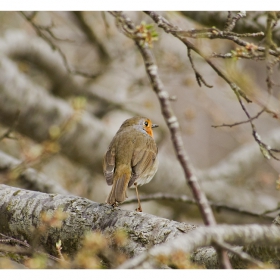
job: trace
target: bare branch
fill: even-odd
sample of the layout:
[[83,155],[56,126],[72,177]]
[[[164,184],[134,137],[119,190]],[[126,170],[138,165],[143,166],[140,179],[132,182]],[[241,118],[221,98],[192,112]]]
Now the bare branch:
[[206,225],[212,225],[216,224],[215,219],[206,197],[202,191],[200,187],[193,168],[188,158],[183,146],[182,136],[179,130],[179,124],[172,110],[169,98],[169,95],[167,91],[165,91],[163,84],[159,77],[156,64],[152,53],[149,48],[138,39],[136,38],[141,38],[141,33],[139,36],[133,24],[130,19],[120,12],[112,12],[111,14],[116,18],[123,28],[125,32],[129,29],[129,35],[133,34],[133,38],[142,55],[145,64],[146,70],[151,82],[153,88],[159,99],[162,111],[164,117],[168,127],[171,134],[172,141],[179,161],[184,171],[186,179],[193,193],[195,198],[198,203],[204,221]]
[[[247,97],[243,91],[234,83],[220,70],[207,58],[204,54],[185,38],[179,33],[183,31],[179,27],[175,27],[171,24],[163,17],[154,12],[146,12],[158,25],[160,27],[164,29],[167,33],[171,33],[180,40],[186,45],[188,49],[192,49],[202,57],[217,73],[220,76],[227,82],[235,93],[239,103],[240,103],[242,109],[248,118],[250,124],[252,129],[252,133],[255,140],[258,144],[260,148],[263,155],[267,158],[273,157],[276,160],[280,160],[273,154],[270,146],[261,141],[261,139],[256,130],[255,126],[249,113],[243,103],[241,97],[245,99],[248,102],[252,102]],[[258,50],[266,51],[271,54],[278,56],[278,52],[276,52],[267,48],[262,47],[258,47]],[[233,36],[232,40],[236,42],[238,41],[241,45],[247,46],[249,44],[246,42],[242,42],[240,39]],[[214,30],[213,34],[221,34],[218,36],[224,36],[218,31]]]
[[81,29],[86,35],[88,39],[97,49],[100,56],[106,61],[108,61],[109,57],[110,57],[109,54],[101,43],[98,39],[93,30],[90,26],[86,21],[84,17],[83,12],[79,11],[73,11],[73,13]]
[[236,255],[241,259],[254,264],[258,266],[260,268],[264,268],[264,263],[259,261],[256,259],[252,257],[247,253],[242,251],[242,248],[237,248],[229,245],[224,242],[220,241],[215,241],[219,246]]
[[214,87],[210,85],[206,83],[206,82],[202,76],[196,69],[193,62],[191,54],[191,51],[188,47],[188,56],[193,70],[194,70],[196,78],[197,81],[199,86],[201,86],[201,81],[206,87],[210,88]]
[[[261,219],[263,219],[267,221],[272,222],[273,218],[266,215],[267,214],[278,211],[279,207],[275,209],[265,211],[262,213],[256,213],[235,207],[230,206],[222,203],[212,202],[214,201],[208,201],[212,208],[213,208],[220,212],[220,211],[224,210],[240,214],[245,215],[252,217],[257,217]],[[186,203],[192,205],[197,205],[196,201],[192,198],[185,195],[180,195],[165,193],[155,193],[153,194],[140,196],[140,198],[141,202],[150,201],[165,200],[170,201],[181,202]],[[129,198],[122,204],[128,204],[137,202],[137,198],[135,197],[133,198]]]
[[230,11],[229,13],[225,28],[224,30],[229,31],[233,30],[236,24],[239,19],[246,16],[246,12],[244,11],[242,11],[236,14],[236,15],[232,17],[230,15]]
[[225,80],[232,89],[235,94],[239,96],[239,95],[243,97],[247,102],[251,102],[251,101],[241,89],[222,71],[204,54],[201,51],[185,38],[177,34],[180,29],[179,29],[170,24],[164,17],[158,15],[157,13],[153,12],[146,12],[158,25],[159,27],[164,29],[166,31],[165,32],[173,34],[174,36],[180,40],[190,49],[191,49],[202,57],[213,69],[217,74]]
[[[247,225],[241,226],[218,225],[214,227],[202,227],[190,232],[186,235],[182,235],[171,241],[157,246],[125,262],[120,268],[159,268],[161,264],[160,259],[164,259],[163,256],[169,256],[181,252],[188,254],[194,251],[201,246],[210,246],[220,241],[237,245],[250,245],[270,247],[272,252],[276,252],[279,257],[280,251],[279,247],[280,241],[280,228],[276,226]],[[262,257],[259,253],[260,260]]]
[[239,125],[244,124],[256,119],[264,112],[265,112],[265,109],[262,109],[261,111],[256,114],[256,116],[252,117],[249,119],[245,121],[238,122],[231,124],[214,125],[212,125],[213,128],[224,127],[231,127],[229,128]]

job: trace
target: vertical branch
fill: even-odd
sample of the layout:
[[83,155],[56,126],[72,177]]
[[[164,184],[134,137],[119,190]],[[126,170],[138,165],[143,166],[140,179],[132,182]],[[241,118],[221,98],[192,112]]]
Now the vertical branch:
[[139,40],[142,36],[137,36],[134,25],[129,18],[120,12],[113,12],[112,15],[116,17],[125,32],[128,36],[133,38],[144,60],[146,71],[151,82],[153,88],[159,100],[163,116],[170,131],[173,145],[178,159],[184,171],[185,177],[191,189],[199,207],[205,224],[208,225],[215,225],[216,223],[212,210],[206,197],[199,184],[193,168],[184,148],[181,134],[179,128],[179,124],[177,119],[172,110],[169,94],[164,88],[163,84],[158,74],[158,68],[152,53],[148,46]]

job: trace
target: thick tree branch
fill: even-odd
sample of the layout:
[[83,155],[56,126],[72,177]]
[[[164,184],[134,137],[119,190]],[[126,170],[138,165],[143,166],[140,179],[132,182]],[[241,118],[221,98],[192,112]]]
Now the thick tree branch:
[[1,151],[0,152],[0,174],[2,173],[4,178],[6,177],[16,179],[18,179],[19,185],[29,190],[33,190],[38,191],[49,193],[63,194],[65,195],[70,194],[69,192],[57,183],[53,181],[45,175],[31,168],[25,168],[21,161],[10,156]]
[[80,96],[84,97],[93,104],[91,111],[97,116],[102,115],[113,109],[120,109],[125,111],[132,112],[130,109],[126,109],[124,105],[102,97],[102,94],[97,94],[90,89],[89,85],[82,83],[78,77],[69,74],[60,55],[55,51],[40,37],[29,36],[25,33],[18,30],[16,31],[13,30],[6,33],[4,37],[0,39],[0,49],[2,53],[15,60],[26,61],[30,62],[47,77],[51,84],[51,93],[59,97],[67,99],[68,98]]
[[81,163],[93,170],[95,169],[101,172],[100,162],[108,142],[108,137],[112,137],[109,132],[105,133],[101,122],[88,114],[84,112],[78,116],[75,110],[63,100],[50,96],[44,88],[34,84],[21,73],[19,71],[14,63],[5,57],[1,57],[0,60],[0,121],[7,126],[11,126],[19,109],[21,115],[16,128],[18,132],[28,136],[39,142],[50,140],[50,133],[49,129],[53,126],[66,127],[58,142],[62,153],[73,160]]
[[[123,268],[158,268],[162,265],[158,260],[163,256],[170,256],[179,252],[189,254],[195,250],[202,246],[210,246],[217,241],[221,240],[228,243],[238,245],[251,245],[271,247],[271,251],[276,252],[279,259],[280,255],[280,228],[276,226],[265,226],[255,225],[237,226],[219,225],[212,227],[201,227],[192,232],[189,232],[187,235],[181,236],[169,242],[157,246],[129,260],[120,267]],[[259,255],[259,259],[261,259],[262,255]],[[167,263],[168,265],[168,258]]]
[[[20,189],[0,184],[0,232],[6,235],[22,240],[27,240],[28,243],[33,243],[35,237],[50,255],[56,253],[55,245],[58,240],[61,240],[64,253],[72,255],[77,251],[81,243],[83,235],[88,231],[100,231],[106,234],[113,234],[116,230],[123,229],[128,233],[129,241],[126,246],[126,253],[133,256],[152,246],[172,239],[183,232],[187,232],[194,229],[195,226],[183,224],[143,213],[127,211],[104,204],[99,204],[84,198],[73,196],[66,196],[54,194],[48,194]],[[40,232],[39,228],[43,225],[42,216],[44,212],[49,216],[53,216],[59,209],[63,210],[67,217],[63,222],[61,228],[49,227],[46,232]]]
[[[261,226],[257,225],[201,227],[197,228],[195,226],[164,219],[147,214],[113,208],[108,205],[96,203],[80,197],[72,196],[48,194],[20,189],[0,184],[0,233],[15,238],[20,242],[28,243],[35,248],[39,245],[49,254],[56,255],[57,251],[55,244],[60,240],[63,248],[62,254],[73,256],[80,247],[85,232],[97,231],[110,236],[121,229],[126,231],[128,235],[128,240],[125,247],[125,253],[133,258],[122,265],[122,268],[132,268],[136,267],[157,268],[170,264],[167,260],[179,251],[190,254],[193,261],[209,268],[219,268],[216,253],[212,247],[207,247],[219,242],[226,242],[233,245],[246,245],[245,251],[256,259],[267,261],[279,259],[280,229],[276,226]],[[60,227],[54,225],[41,230],[44,226],[43,216],[53,218],[60,209],[65,216]],[[237,256],[229,254],[234,267],[239,267],[242,263],[240,259],[241,255],[238,251]],[[166,257],[160,259],[168,262],[159,262],[155,259],[161,255]],[[242,255],[246,258],[250,259],[248,255]],[[231,251],[236,250],[232,246]]]

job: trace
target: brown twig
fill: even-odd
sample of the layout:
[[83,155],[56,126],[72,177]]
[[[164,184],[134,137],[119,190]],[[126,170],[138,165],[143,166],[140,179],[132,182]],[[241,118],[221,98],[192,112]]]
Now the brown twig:
[[226,59],[238,58],[249,59],[253,59],[257,61],[260,60],[265,60],[266,58],[264,54],[259,54],[261,55],[254,53],[242,52],[238,52],[232,53],[234,52],[224,54],[212,52],[212,57],[216,57]]
[[195,73],[196,79],[199,86],[201,87],[201,81],[206,87],[210,88],[214,87],[210,85],[206,83],[206,82],[202,76],[196,69],[193,62],[191,54],[191,51],[188,47],[188,55],[192,68]]
[[221,241],[215,241],[214,243],[220,247],[225,249],[230,252],[238,256],[239,258],[251,263],[252,263],[256,265],[260,268],[264,268],[264,263],[252,257],[247,253],[243,251],[242,250],[241,248],[237,248],[226,243]]
[[[272,212],[275,212],[279,210],[278,208],[270,210],[268,210],[262,213],[256,213],[230,206],[224,204],[211,201],[209,201],[210,206],[218,211],[224,210],[243,215],[246,215],[251,217],[260,218],[265,220],[269,222],[272,222],[273,218],[266,215]],[[153,201],[162,200],[166,200],[171,201],[180,202],[192,205],[197,205],[197,203],[193,198],[189,197],[186,195],[179,195],[167,193],[153,193],[155,194],[145,195],[141,195],[140,198],[141,202]],[[122,204],[128,204],[137,202],[137,197],[132,197],[134,198],[129,198]]]
[[74,14],[80,28],[84,33],[87,37],[90,42],[96,47],[99,54],[104,60],[105,62],[108,61],[110,57],[108,52],[107,51],[101,43],[91,27],[86,21],[84,17],[83,12],[79,11],[73,11],[72,13]]
[[229,12],[227,20],[225,27],[225,29],[223,30],[229,31],[233,30],[238,20],[241,19],[241,18],[246,16],[246,12],[243,11],[238,13],[233,17],[231,17],[231,12]]
[[[156,63],[148,44],[143,43],[142,34],[138,34],[139,32],[135,27],[131,20],[121,12],[110,12],[117,20],[126,35],[134,40],[141,54],[144,61],[147,74],[150,79],[153,89],[159,100],[163,116],[170,131],[173,145],[178,159],[183,169],[187,183],[190,187],[194,197],[196,200],[205,224],[208,225],[216,225],[216,221],[214,215],[207,199],[199,184],[191,163],[184,149],[182,137],[179,128],[179,124],[177,119],[172,110],[172,109],[168,92],[164,88],[164,86],[159,76]],[[228,257],[224,255],[221,263],[224,268],[231,268]]]
[[245,121],[242,121],[231,124],[214,125],[210,126],[214,128],[223,127],[229,127],[231,128],[235,126],[243,124],[248,123],[253,120],[257,119],[264,111],[265,113],[265,108],[264,108],[253,117],[252,117],[249,119]]
[[140,51],[144,61],[147,73],[150,79],[153,88],[159,99],[163,116],[170,131],[173,144],[179,161],[184,171],[186,179],[193,192],[194,196],[198,203],[204,221],[206,225],[212,225],[216,224],[214,216],[207,200],[199,185],[198,181],[190,162],[184,149],[182,138],[179,128],[179,124],[172,110],[168,92],[164,88],[163,84],[159,77],[156,64],[151,50],[144,44],[137,39],[142,37],[137,35],[135,27],[131,20],[121,12],[110,12],[117,19],[126,35],[127,31],[130,38],[132,34],[135,42]]

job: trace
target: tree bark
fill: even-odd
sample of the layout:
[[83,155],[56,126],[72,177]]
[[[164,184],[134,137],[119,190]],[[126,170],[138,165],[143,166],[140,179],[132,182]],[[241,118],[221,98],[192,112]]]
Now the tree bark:
[[[131,256],[136,255],[150,247],[163,242],[166,242],[185,232],[195,229],[195,226],[184,224],[150,215],[145,213],[134,212],[118,209],[106,204],[100,204],[81,197],[52,194],[48,194],[20,189],[4,185],[0,185],[0,232],[21,240],[27,240],[31,245],[34,239],[39,240],[39,244],[48,252],[52,254],[56,253],[55,244],[61,239],[64,254],[72,255],[77,251],[81,244],[82,238],[85,233],[89,231],[100,231],[107,234],[112,234],[119,229],[123,229],[129,234],[129,241],[126,247],[126,253]],[[68,216],[65,220],[60,228],[49,227],[45,232],[40,232],[39,228],[42,223],[41,213],[45,212],[51,216],[59,209],[62,209]]]
[[[270,262],[278,265],[279,259],[280,230],[279,226],[244,225],[240,226],[220,225],[209,227],[202,226],[197,228],[196,226],[160,218],[149,214],[123,210],[107,205],[94,202],[78,196],[49,194],[19,189],[5,185],[0,185],[0,232],[4,234],[23,241],[25,240],[32,245],[41,246],[50,254],[56,254],[55,243],[61,240],[64,254],[73,256],[81,246],[81,242],[85,233],[91,231],[99,231],[109,236],[118,230],[123,229],[128,233],[128,241],[124,252],[132,258],[123,264],[121,268],[162,268],[170,263],[163,264],[156,261],[157,256],[163,255],[168,257],[180,252],[191,255],[192,261],[208,268],[218,268],[219,264],[215,250],[210,246],[220,242],[226,242],[233,245],[244,245],[244,251],[259,260]],[[44,231],[39,231],[43,223],[41,213],[47,213],[49,217],[53,216],[58,209],[62,209],[67,216],[60,227],[49,227]],[[229,254],[232,265],[236,268],[246,267],[247,261],[234,254]]]
[[[280,242],[280,229],[278,226],[244,225],[241,226],[221,225],[215,226],[201,227],[185,235],[180,236],[175,239],[152,248],[136,257],[129,260],[120,267],[123,268],[160,268],[162,264],[161,264],[156,260],[161,256],[170,256],[179,252],[190,254],[202,246],[203,248],[200,252],[193,256],[193,260],[197,261],[198,263],[206,265],[210,268],[218,268],[218,262],[216,258],[216,255],[212,248],[208,248],[205,246],[211,246],[220,240],[221,241],[237,245],[255,245],[255,249],[251,249],[251,252],[257,251],[256,257],[259,259],[263,259],[266,261],[273,261],[267,257],[272,255],[278,262],[280,255],[280,250],[279,246]],[[267,254],[267,250],[263,255],[262,250],[258,250],[262,245],[265,246],[270,247],[270,253]],[[231,261],[235,260],[233,266],[240,265],[240,260],[231,257]],[[244,262],[242,267],[245,267]]]

